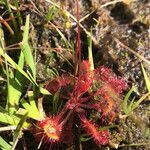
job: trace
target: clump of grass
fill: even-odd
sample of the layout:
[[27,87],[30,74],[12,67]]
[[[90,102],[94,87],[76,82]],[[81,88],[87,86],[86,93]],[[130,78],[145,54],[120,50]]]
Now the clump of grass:
[[130,102],[128,102],[132,93],[133,93],[136,88],[135,86],[132,87],[126,95],[123,102],[123,108],[124,112],[127,116],[131,114],[140,104],[141,102],[147,98],[150,94],[150,79],[149,79],[147,74],[142,64],[141,65],[141,66],[144,78],[148,93],[144,94],[139,100],[135,101],[135,97],[134,96]]
[[150,94],[150,92],[147,93],[143,95],[140,99],[135,102],[135,96],[129,103],[128,105],[128,101],[133,91],[135,90],[135,86],[133,86],[129,91],[125,97],[123,103],[123,108],[124,112],[127,116],[131,114],[133,111],[133,110],[137,108],[141,102],[147,98]]
[[60,9],[56,7],[56,4],[54,4],[49,8],[48,12],[45,17],[46,19],[46,21],[52,21],[60,11]]
[[[36,82],[36,69],[34,59],[32,53],[32,51],[28,42],[29,36],[29,16],[27,16],[26,21],[26,23],[24,29],[23,39],[21,43],[20,44],[20,48],[21,50],[18,63],[14,62],[10,56],[4,51],[5,47],[4,40],[3,41],[1,40],[0,55],[2,56],[2,60],[4,60],[5,64],[6,67],[4,68],[7,78],[7,97],[6,110],[2,107],[0,107],[0,122],[1,122],[8,125],[12,125],[16,126],[16,129],[14,133],[13,140],[13,145],[10,145],[9,146],[11,146],[11,149],[15,149],[16,146],[19,138],[20,137],[22,128],[28,128],[32,125],[25,120],[28,118],[32,118],[36,120],[40,120],[44,117],[38,110],[36,102],[34,98],[36,93],[39,91],[46,94],[50,94],[48,91],[39,86]],[[27,84],[23,84],[25,83],[29,84],[30,81],[33,85],[34,93],[33,95],[33,91],[30,91],[28,95],[29,101],[29,103],[21,97],[22,95],[23,90]],[[22,69],[24,69],[25,61],[28,66],[29,66],[29,70],[26,72]],[[1,34],[2,38],[1,39],[4,39],[4,34]],[[5,142],[4,146],[8,148],[8,145],[7,146]],[[20,109],[20,104],[22,104],[23,108],[21,107]],[[1,31],[3,31],[2,29],[1,27]],[[15,69],[16,71],[13,70]]]
[[[149,90],[149,86],[150,78],[149,80],[148,75],[145,70],[142,64],[141,65],[141,66],[145,82],[146,87],[148,92],[141,97],[140,99],[136,100],[136,97],[133,97],[131,100],[131,96],[134,91],[136,88],[136,86],[133,86],[126,95],[123,101],[123,105],[122,103],[124,114],[125,112],[125,117],[129,117],[136,125],[141,131],[141,133],[142,133],[144,137],[149,137],[150,133],[150,130],[147,122],[141,118],[136,114],[135,109],[138,109],[139,106],[144,100],[149,99],[150,92]],[[146,142],[145,144],[147,144]],[[138,147],[138,144],[137,145]]]

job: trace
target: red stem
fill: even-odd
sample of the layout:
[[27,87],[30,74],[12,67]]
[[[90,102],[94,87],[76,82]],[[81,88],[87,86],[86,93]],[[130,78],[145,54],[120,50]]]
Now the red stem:
[[79,67],[80,67],[81,59],[81,44],[80,40],[81,42],[80,38],[80,34],[79,19],[79,5],[78,0],[76,0],[76,11],[77,25],[77,34],[76,41],[75,56],[75,77],[76,75],[78,66]]
[[76,49],[77,53],[77,57],[78,61],[77,59],[78,63],[78,64],[80,68],[81,58],[81,46],[80,33],[79,19],[79,4],[78,0],[76,0],[76,4],[77,6],[76,7],[77,11],[76,9],[77,23],[77,45]]
[[70,110],[65,118],[61,123],[62,127],[68,120],[69,119],[70,119],[71,114],[72,116],[73,110]]
[[[76,11],[77,25],[77,31],[76,44],[75,53],[75,57],[74,72],[74,86],[76,86],[76,80],[77,72],[78,74],[80,70],[81,58],[81,45],[80,34],[79,19],[79,4],[78,0],[76,0]],[[74,96],[77,97],[77,95],[78,94],[74,93]],[[77,100],[77,98],[74,99]]]

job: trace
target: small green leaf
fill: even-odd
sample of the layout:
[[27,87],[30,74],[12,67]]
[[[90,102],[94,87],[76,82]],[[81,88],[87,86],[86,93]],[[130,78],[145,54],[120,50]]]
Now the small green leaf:
[[[27,102],[25,101],[27,100],[22,99],[21,102],[22,105],[28,113],[28,117],[33,118],[31,119],[39,120],[43,119],[43,115],[41,114],[40,113],[38,109],[34,107],[33,107]],[[20,112],[22,110],[19,110],[19,114]],[[33,106],[33,101],[32,104]]]
[[88,140],[92,139],[92,137],[88,137],[85,135],[81,135],[80,138],[81,141],[83,142],[90,141]]
[[8,143],[0,136],[0,148],[3,150],[11,150],[11,145]]
[[44,95],[51,95],[51,93],[47,90],[45,88],[39,87],[40,93],[42,93]]
[[[0,122],[6,124],[13,125],[17,125],[19,123],[20,119],[21,116],[9,115],[8,113],[0,112]],[[26,128],[27,128],[31,125],[29,123],[25,122],[23,126]]]

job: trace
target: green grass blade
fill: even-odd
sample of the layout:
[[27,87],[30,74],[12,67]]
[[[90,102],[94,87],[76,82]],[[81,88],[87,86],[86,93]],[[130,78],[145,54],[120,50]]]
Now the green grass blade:
[[[14,95],[11,96],[11,90],[12,92],[11,87],[11,83],[9,83],[13,80],[11,80],[14,76],[13,72],[9,73],[9,69],[8,64],[6,58],[7,54],[5,52],[3,57],[5,58],[6,73],[7,79],[7,103],[6,107],[9,111],[10,112],[14,112],[15,110],[15,109],[14,105],[15,107],[14,100],[12,97],[14,97]],[[0,28],[1,26],[0,31],[0,48],[3,49],[4,49],[5,43],[4,39],[4,35],[1,25]]]
[[4,39],[4,34],[1,23],[0,24],[0,48],[2,48],[3,49],[5,44]]
[[86,142],[90,140],[91,140],[92,137],[88,137],[87,135],[82,135],[81,134],[80,139],[82,142]]
[[18,32],[17,23],[17,22],[11,8],[8,0],[4,0],[4,2],[8,11],[10,15],[10,17],[12,20],[13,25],[16,32],[17,33]]
[[64,42],[64,43],[68,49],[69,46],[72,50],[72,46],[68,41],[64,35],[53,23],[49,22],[52,26],[53,27],[55,28],[58,33],[61,37]]
[[26,63],[28,64],[32,75],[35,80],[36,74],[36,70],[35,63],[33,58],[32,51],[28,42],[29,36],[29,14],[26,19],[26,21],[23,35],[23,39],[21,43],[20,42],[20,47],[24,55]]
[[18,99],[18,95],[13,95],[18,93],[16,92],[18,92],[16,88],[17,88],[17,84],[14,83],[16,83],[14,79],[14,75],[12,71],[9,73],[8,69],[7,72],[7,77],[8,75],[7,82],[7,102],[8,106],[7,104],[8,110],[8,112],[12,114],[15,112],[16,108],[14,107],[16,107],[15,102],[16,99]]
[[132,109],[133,110],[138,107],[140,103],[144,100],[145,100],[146,97],[150,95],[150,92],[149,92],[145,94],[138,100],[138,101],[133,104]]
[[11,145],[8,143],[0,136],[0,149],[5,150],[11,150]]
[[133,98],[130,103],[129,103],[127,107],[127,111],[126,115],[129,115],[133,110],[134,103],[135,97],[133,97]]
[[13,144],[11,148],[11,150],[14,150],[16,146],[21,134],[21,130],[25,121],[26,121],[27,117],[28,112],[27,114],[26,112],[21,118],[14,133],[13,138]]
[[53,98],[53,111],[54,113],[57,112],[59,104],[58,106],[59,99],[58,94],[59,93],[55,93],[55,94]]
[[4,109],[4,108],[0,106],[0,112],[5,113],[7,113],[6,109]]
[[31,49],[27,41],[25,44],[25,42],[23,43],[24,42],[20,43],[20,47],[24,55],[26,63],[29,65],[30,71],[34,79],[35,79],[36,75],[36,70],[34,61]]
[[[14,76],[11,70],[11,73],[6,73],[9,74],[8,87],[8,107],[9,113],[13,114],[15,111],[15,106],[17,110],[18,109],[19,101],[22,94],[23,89],[25,86],[24,82],[25,83],[27,83],[25,77],[17,70]],[[22,69],[23,69],[24,63],[24,56],[22,52],[21,51],[18,63],[18,66]]]
[[[0,111],[0,122],[4,123],[5,124],[13,125],[17,126],[20,120],[22,115],[25,115],[23,114],[19,115],[19,114],[14,115],[10,115],[7,113],[1,113]],[[23,126],[24,128],[28,128],[32,125],[30,123],[26,122],[24,122]]]
[[33,110],[37,110],[38,111],[34,98],[34,96],[33,91],[28,91],[29,102]]
[[[4,55],[6,67],[7,84],[8,93],[7,96],[7,107],[10,113],[13,113],[15,110],[15,106],[19,105],[18,104],[18,102],[22,93],[23,92],[19,90],[21,90],[20,79],[16,80],[19,76],[18,77],[19,73],[18,70],[15,75],[14,75],[12,71],[9,72],[10,69],[9,69],[7,61],[7,54],[5,53],[3,53]],[[1,50],[4,49],[4,44],[5,46],[4,39],[3,41],[4,37],[3,31],[4,30],[0,29],[1,34],[0,35],[1,39],[0,42]],[[24,61],[21,60],[23,60],[21,56],[19,59],[20,60],[19,65],[22,69],[24,65]]]
[[8,113],[4,113],[0,112],[0,122],[7,124],[14,125],[16,125],[18,122],[20,120],[16,117],[12,115],[13,116],[8,115]]
[[[26,78],[17,70],[15,73],[14,84],[11,85],[15,88],[12,89],[13,93],[11,94],[16,95],[16,97],[15,104],[18,105],[20,98],[22,94],[22,92],[24,88],[24,87],[27,85],[23,83],[27,83]],[[21,51],[18,63],[18,66],[21,68],[19,69],[23,69],[24,65],[24,56],[22,52]]]
[[34,84],[35,83],[37,83],[31,79],[26,72],[19,67],[7,54],[6,55],[1,47],[0,49],[0,55],[2,55],[7,61],[8,62],[10,63],[13,68],[17,70],[27,78],[30,82]]
[[25,43],[28,41],[29,37],[29,21],[30,17],[29,14],[26,18],[25,26],[24,29],[23,38],[22,42]]
[[[15,110],[15,108],[18,109],[19,101],[22,94],[23,89],[26,85],[26,84],[22,84],[24,83],[22,82],[19,80],[13,77],[11,77],[9,78],[8,93],[8,106],[9,112],[13,114],[13,113]],[[24,82],[25,83],[27,82]]]
[[148,96],[150,95],[150,92],[148,92],[148,93],[143,95],[138,101],[134,102],[135,100],[135,96],[129,104],[128,105],[128,100],[131,94],[134,90],[135,87],[132,87],[127,94],[124,99],[123,104],[123,108],[124,112],[126,115],[130,115],[133,110],[137,108],[142,101]]
[[[19,58],[18,65],[22,70],[24,66],[24,55],[22,51],[21,50]],[[18,73],[20,72],[16,72],[15,76],[19,76],[21,75]],[[19,75],[18,75],[18,74],[19,74]]]
[[144,78],[146,85],[148,91],[150,92],[150,79],[147,74],[142,64],[141,65],[142,70],[144,77]]
[[28,111],[30,111],[31,107],[30,105],[26,100],[22,99],[21,98],[21,103],[24,108]]
[[20,27],[23,23],[23,22],[21,14],[19,9],[19,5],[18,0],[14,0],[14,3],[17,9],[17,16],[19,21]]
[[[10,73],[9,70],[8,63],[6,57],[7,56],[5,52],[5,57],[4,55],[5,61],[6,70],[7,82],[7,102],[6,109],[10,111],[9,108],[9,106],[11,106],[10,101],[11,98],[10,93],[11,89],[10,82],[10,77],[12,76],[13,78],[14,75],[12,71]],[[12,112],[16,109],[12,107],[14,106],[11,107],[12,108],[11,112],[12,110]]]
[[[8,113],[0,112],[0,122],[6,124],[13,125],[17,125],[18,124],[20,120],[20,116],[10,115]],[[30,124],[26,122],[22,125],[26,128],[27,128],[31,125]]]
[[128,102],[129,98],[131,95],[131,93],[135,90],[135,86],[132,86],[132,87],[126,95],[123,101],[123,104],[122,104],[124,112],[127,116],[128,113]]
[[46,16],[45,17],[47,21],[52,21],[55,17],[60,11],[61,10],[54,5],[56,4],[53,5],[50,7],[48,12]]
[[0,1],[1,6],[2,5],[5,5],[4,1]]
[[46,95],[51,95],[51,94],[47,89],[40,87],[39,86],[39,90],[41,94]]
[[41,115],[39,111],[37,108],[33,108],[29,103],[28,104],[26,100],[22,99],[21,102],[22,105],[28,113],[28,117],[33,118],[31,119],[39,120],[43,119],[42,113]]

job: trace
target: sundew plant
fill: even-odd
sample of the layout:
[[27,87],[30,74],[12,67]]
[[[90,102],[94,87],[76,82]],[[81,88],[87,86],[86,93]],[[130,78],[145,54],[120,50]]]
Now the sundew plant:
[[[87,42],[88,48],[83,52],[81,44],[80,28],[84,29],[80,22],[79,4],[79,0],[75,0],[76,17],[70,15],[63,6],[59,6],[55,3],[49,0],[44,0],[52,4],[44,18],[43,27],[46,27],[45,22],[56,31],[61,39],[65,43],[63,48],[59,47],[54,49],[58,55],[61,50],[68,54],[72,61],[68,60],[63,55],[63,59],[67,62],[67,65],[73,67],[68,71],[66,66],[60,69],[60,70],[54,67],[51,70],[52,76],[40,83],[37,80],[38,61],[37,52],[31,45],[31,41],[34,46],[34,42],[30,38],[29,30],[34,28],[30,22],[30,15],[22,17],[21,9],[17,0],[14,0],[11,5],[8,0],[3,0],[0,4],[5,6],[8,12],[8,19],[13,24],[9,24],[1,15],[0,18],[0,73],[0,81],[3,81],[5,85],[4,90],[6,94],[4,102],[0,102],[0,134],[0,149],[7,150],[13,150],[21,146],[18,144],[26,135],[26,133],[33,136],[34,140],[32,141],[32,137],[27,136],[32,144],[36,144],[35,149],[66,149],[71,146],[76,149],[80,149],[80,145],[87,142],[101,149],[104,147],[108,148],[111,147],[116,148],[117,144],[125,138],[119,138],[122,140],[113,143],[112,138],[121,129],[124,127],[119,128],[118,126],[123,124],[128,117],[135,120],[136,123],[143,122],[135,114],[133,111],[139,106],[142,101],[150,95],[150,81],[142,63],[141,66],[146,86],[147,93],[137,100],[132,95],[136,87],[133,87],[125,94],[129,87],[128,82],[122,77],[115,74],[112,69],[103,65],[98,66],[94,63],[92,51],[92,44],[93,40],[92,31],[90,32],[84,31],[87,35]],[[67,39],[60,30],[62,29],[58,27],[52,22],[61,11],[65,21],[65,29],[69,28],[71,24],[70,17],[71,16],[75,24],[76,38],[73,43],[67,41]],[[10,33],[13,38],[16,38],[16,43],[8,46],[5,40],[6,38],[5,30]],[[147,123],[141,123],[140,125],[144,128],[143,132],[147,131],[145,135],[149,135],[149,129]],[[18,49],[16,56],[10,55],[9,50],[14,50]],[[31,1],[32,6],[35,8],[35,13],[40,16],[41,14]],[[115,0],[105,5],[105,6],[116,2]],[[24,12],[25,6],[21,6]],[[44,64],[46,69],[48,65]],[[86,59],[83,55],[87,55]],[[67,52],[68,49],[72,51]],[[5,134],[5,132],[10,134]]]
[[127,84],[123,78],[118,77],[108,68],[104,66],[100,66],[95,69],[93,62],[91,48],[89,48],[89,59],[85,60],[82,60],[81,57],[82,52],[80,44],[80,35],[79,18],[78,1],[76,1],[77,5],[77,29],[78,27],[76,42],[74,61],[74,74],[68,73],[64,73],[56,78],[47,82],[44,87],[53,95],[57,95],[57,97],[62,103],[61,109],[57,110],[55,113],[45,117],[43,120],[37,122],[34,131],[33,131],[36,138],[42,143],[46,145],[50,145],[50,147],[54,147],[58,144],[63,143],[72,143],[75,139],[75,132],[80,131],[81,135],[78,134],[79,138],[83,135],[87,135],[99,146],[108,144],[110,136],[109,130],[106,126],[111,125],[115,119],[117,115],[116,111],[118,107],[118,101],[121,101],[121,93],[127,89]]

